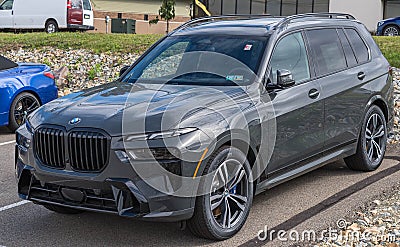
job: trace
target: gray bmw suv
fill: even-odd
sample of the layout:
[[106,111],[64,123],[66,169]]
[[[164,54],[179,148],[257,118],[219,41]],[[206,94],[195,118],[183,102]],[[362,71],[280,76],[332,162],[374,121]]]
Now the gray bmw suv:
[[393,123],[393,92],[391,68],[363,24],[348,14],[298,14],[287,18],[262,16],[225,16],[201,18],[186,23],[156,43],[131,66],[123,69],[117,81],[63,97],[40,108],[30,115],[25,125],[18,129],[15,162],[19,196],[59,213],[74,214],[85,210],[108,213],[147,220],[186,222],[189,229],[198,236],[218,240],[230,238],[239,231],[246,221],[255,195],[283,182],[339,159],[344,159],[350,169],[361,171],[373,171],[379,167],[385,154],[387,138]]

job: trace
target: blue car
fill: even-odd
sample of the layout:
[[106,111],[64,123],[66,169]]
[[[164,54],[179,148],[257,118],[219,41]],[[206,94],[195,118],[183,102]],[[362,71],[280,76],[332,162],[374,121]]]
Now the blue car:
[[376,35],[381,36],[396,36],[400,35],[400,17],[396,17],[384,20],[378,22],[377,32]]
[[26,117],[42,105],[47,103],[57,98],[58,94],[58,90],[55,83],[54,75],[48,66],[43,64],[33,64],[23,63],[17,64],[2,56],[0,56],[0,126],[7,126],[11,131],[15,131],[20,126],[25,123]]

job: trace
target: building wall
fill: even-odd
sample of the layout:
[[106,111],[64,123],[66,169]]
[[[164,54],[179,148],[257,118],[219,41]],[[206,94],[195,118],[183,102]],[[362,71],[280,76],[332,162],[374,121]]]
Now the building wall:
[[330,0],[330,12],[338,12],[351,14],[367,26],[368,30],[372,31],[376,31],[377,22],[383,19],[383,4],[382,0]]

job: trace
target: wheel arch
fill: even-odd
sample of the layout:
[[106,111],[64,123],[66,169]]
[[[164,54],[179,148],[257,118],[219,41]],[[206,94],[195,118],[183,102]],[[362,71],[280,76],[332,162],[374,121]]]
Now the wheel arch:
[[45,22],[45,29],[46,27],[48,23],[48,22],[53,21],[57,24],[57,27],[59,27],[59,23],[58,22],[55,18],[52,17],[48,18],[47,18]]
[[365,110],[365,114],[371,106],[374,105],[378,106],[382,111],[385,117],[385,120],[388,121],[389,121],[389,108],[386,102],[383,97],[379,95],[375,95],[375,96],[371,98],[367,105],[366,109]]
[[9,113],[10,113],[12,105],[13,100],[14,101],[17,96],[23,93],[29,93],[35,96],[38,100],[41,106],[42,104],[42,100],[39,94],[34,90],[30,88],[25,89],[24,87],[23,89],[21,89],[15,92],[10,102],[9,109]]

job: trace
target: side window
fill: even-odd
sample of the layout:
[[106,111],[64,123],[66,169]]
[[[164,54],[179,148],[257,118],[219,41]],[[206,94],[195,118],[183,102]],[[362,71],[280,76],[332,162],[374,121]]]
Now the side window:
[[311,48],[313,52],[314,61],[318,68],[319,75],[325,75],[334,72],[338,71],[347,67],[345,57],[336,29],[318,29],[316,30],[311,30],[307,31],[307,34]]
[[7,0],[3,2],[0,7],[0,10],[12,10],[13,6],[13,1],[15,0]]
[[356,66],[357,65],[357,61],[351,46],[343,30],[344,29],[338,29],[338,31],[339,37],[343,47],[347,62],[347,65],[350,67]]
[[368,49],[364,42],[356,30],[352,29],[345,29],[345,31],[352,47],[355,53],[358,63],[363,63],[368,61],[369,60],[369,56]]
[[90,0],[83,0],[83,9],[86,10],[92,10],[90,2]]
[[301,33],[299,32],[287,36],[280,40],[276,46],[270,61],[270,65],[273,83],[277,83],[277,70],[283,69],[291,71],[293,78],[297,83],[306,80],[310,78],[310,73],[308,61],[307,54],[304,41]]

